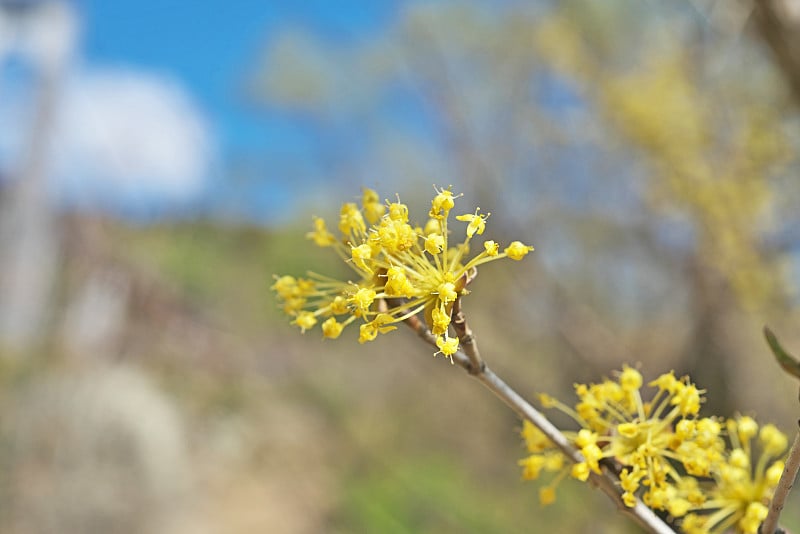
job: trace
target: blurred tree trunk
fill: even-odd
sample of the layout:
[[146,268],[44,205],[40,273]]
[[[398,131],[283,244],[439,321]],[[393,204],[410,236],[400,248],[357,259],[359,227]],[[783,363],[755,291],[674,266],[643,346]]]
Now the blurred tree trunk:
[[40,4],[32,4],[20,12],[0,13],[7,16],[11,29],[16,29],[23,42],[24,50],[38,75],[34,117],[19,167],[11,170],[8,189],[0,200],[0,321],[0,342],[16,352],[28,350],[41,338],[46,325],[58,260],[58,237],[55,214],[49,198],[47,181],[49,152],[58,97],[65,67],[72,50],[72,39],[75,28],[74,16],[69,7],[59,1]]
[[43,329],[57,260],[57,241],[54,216],[47,194],[46,171],[46,153],[49,143],[49,134],[55,100],[56,80],[49,73],[45,73],[36,115],[24,162],[18,172],[12,174],[10,190],[4,195],[1,215],[2,237],[0,241],[0,274],[0,293],[4,296],[0,302],[0,337],[14,350],[24,350],[32,344]]
[[771,50],[780,69],[782,70],[796,100],[800,103],[800,30],[800,0],[756,0],[753,15],[753,21],[758,32]]

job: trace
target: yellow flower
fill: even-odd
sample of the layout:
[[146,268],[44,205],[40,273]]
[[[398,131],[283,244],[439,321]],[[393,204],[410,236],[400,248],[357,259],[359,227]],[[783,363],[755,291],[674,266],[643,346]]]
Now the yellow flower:
[[312,328],[317,322],[317,320],[313,313],[306,311],[302,311],[298,313],[295,319],[292,323],[298,325],[301,329],[302,332],[304,332],[308,329]]
[[729,421],[730,427],[736,429],[736,432],[740,441],[747,442],[758,433],[758,426],[754,419],[748,416],[742,416],[736,421],[733,420]]
[[275,290],[279,297],[285,300],[294,297],[297,287],[297,283],[295,278],[289,275],[285,275],[280,277],[276,277],[276,282],[271,287],[271,289]]
[[370,224],[374,224],[382,217],[386,210],[386,207],[380,202],[380,198],[375,191],[367,188],[363,188],[362,203],[365,218]]
[[340,295],[338,295],[333,298],[328,307],[331,313],[338,315],[340,315],[348,313],[348,308],[347,299]]
[[543,455],[534,454],[519,461],[518,464],[523,467],[523,471],[522,475],[524,480],[534,480],[538,479],[545,464],[545,459]]
[[367,231],[362,213],[354,203],[345,203],[340,210],[340,216],[339,229],[343,235],[347,236],[352,235],[360,235]]
[[331,339],[335,339],[339,337],[344,327],[342,323],[337,322],[336,317],[331,317],[322,323],[322,328],[324,337]]
[[529,252],[534,250],[534,248],[529,246],[525,245],[519,241],[513,241],[505,250],[504,252],[510,259],[518,261],[524,258]]
[[432,207],[429,214],[430,217],[436,219],[446,218],[448,216],[449,212],[455,205],[452,192],[448,189],[444,189],[440,190],[437,190],[437,194],[432,201]]
[[389,217],[391,220],[403,223],[407,223],[409,219],[409,214],[408,209],[406,205],[399,202],[389,204]]
[[688,500],[680,498],[671,498],[666,504],[666,508],[669,513],[674,517],[683,517],[691,509],[692,505]]
[[[561,452],[552,448],[552,444],[545,437],[542,441],[543,434],[533,438],[542,445],[541,452],[537,452],[532,449],[540,449],[538,445],[531,448],[531,455],[518,461],[518,465],[522,466],[522,479],[527,480],[535,480],[539,478],[542,472],[556,473],[548,485],[541,488],[539,494],[541,505],[545,506],[553,503],[556,498],[556,487],[570,470],[565,464],[565,458]],[[533,425],[525,420],[523,428],[523,436],[531,437],[539,432]]]
[[571,471],[571,476],[576,479],[581,481],[585,481],[589,478],[590,472],[590,468],[586,462],[580,462],[573,465]]
[[551,504],[556,501],[556,497],[555,488],[548,486],[540,489],[539,494],[540,503],[543,507]]
[[783,473],[785,466],[783,461],[776,461],[766,471],[764,479],[768,487],[777,487],[780,479]]
[[486,225],[485,222],[489,215],[479,215],[478,212],[480,208],[476,208],[475,214],[469,214],[461,215],[456,217],[457,220],[469,222],[466,232],[467,237],[472,238],[475,234],[479,235],[483,234]]
[[426,223],[421,234],[427,236],[433,233],[438,233],[441,228],[441,224],[439,220],[434,218],[429,218]]
[[642,385],[642,375],[636,370],[626,365],[625,365],[619,379],[619,382],[623,390],[630,391],[638,390]]
[[646,473],[636,465],[631,469],[623,469],[620,475],[620,484],[621,488],[632,495],[637,491],[640,485],[640,480],[644,477]]
[[458,297],[458,293],[455,288],[455,284],[446,280],[437,287],[437,292],[442,303],[445,304],[452,302]]
[[[667,512],[672,518],[679,519],[682,530],[689,533],[718,534],[732,530],[742,534],[755,534],[766,515],[767,507],[785,466],[779,457],[788,447],[787,437],[773,425],[759,426],[753,418],[745,416],[727,420],[724,425],[715,417],[698,418],[703,392],[686,378],[677,379],[672,372],[663,374],[648,384],[658,390],[649,402],[642,402],[641,387],[644,381],[638,371],[625,365],[616,380],[605,380],[597,384],[575,384],[575,391],[579,399],[574,409],[547,395],[539,395],[543,405],[561,410],[572,417],[582,427],[577,431],[563,431],[584,459],[568,468],[572,478],[587,481],[593,471],[599,473],[601,462],[611,458],[620,469],[619,481],[624,505],[634,507],[639,494],[646,506]],[[541,471],[546,456],[556,452],[549,440],[542,439],[529,425],[523,427],[523,438]]]
[[306,237],[313,240],[317,246],[323,247],[332,246],[336,241],[334,235],[328,231],[325,220],[321,218],[315,217],[313,220],[315,229],[311,232],[307,233]]
[[586,429],[581,429],[578,433],[574,440],[575,445],[580,448],[586,447],[590,445],[596,445],[598,438],[598,434]]
[[447,332],[451,319],[450,315],[446,310],[443,304],[438,307],[432,309],[432,321],[431,331],[434,335],[441,336]]
[[377,296],[377,292],[370,288],[361,287],[351,297],[351,301],[362,314],[366,314]]
[[[755,420],[747,415],[728,420],[726,424],[731,449],[720,455],[719,459],[711,464],[710,473],[713,483],[705,490],[706,502],[696,504],[683,521],[684,530],[695,532],[704,532],[713,534],[725,532],[732,528],[743,534],[755,534],[766,516],[767,510],[765,503],[770,501],[784,466],[783,462],[776,457],[784,452],[787,445],[786,437],[773,425],[766,425],[760,429]],[[755,463],[751,458],[755,451],[751,440],[758,435],[761,451]]]
[[617,426],[617,432],[622,436],[629,439],[635,438],[639,434],[640,428],[638,424],[630,422],[622,423]]
[[772,424],[768,424],[761,428],[759,436],[759,440],[766,454],[777,455],[781,453],[786,449],[788,444],[787,437]]
[[[480,253],[469,258],[470,240],[485,231],[487,216],[476,213],[459,217],[468,222],[466,238],[460,244],[449,241],[448,218],[457,198],[450,189],[436,189],[428,219],[423,228],[409,224],[409,208],[399,201],[383,204],[377,192],[364,188],[360,207],[354,203],[344,203],[339,213],[338,227],[340,234],[337,238],[329,231],[324,219],[314,218],[314,230],[306,236],[320,246],[330,248],[356,273],[356,279],[338,280],[311,272],[306,280],[289,276],[277,277],[272,287],[285,312],[293,317],[293,322],[304,331],[313,327],[320,316],[328,318],[323,322],[323,336],[336,339],[347,325],[360,320],[359,342],[373,340],[389,326],[420,314],[434,335],[441,353],[451,357],[457,350],[457,340],[448,334],[452,311],[457,299],[467,294],[466,285],[474,270],[486,263],[507,257],[518,260],[533,249],[515,241],[501,254],[499,245],[493,241],[486,241]],[[380,324],[375,322],[381,313]]]
[[743,517],[739,521],[738,525],[743,533],[755,533],[758,531],[759,527],[768,514],[768,510],[766,506],[759,502],[750,502],[748,505]]
[[414,287],[408,279],[406,271],[399,267],[393,266],[388,269],[386,276],[385,291],[386,296],[393,297],[412,297],[415,291]]
[[682,416],[696,415],[699,411],[700,405],[700,393],[694,385],[690,384],[686,385],[680,385],[674,395],[671,403],[679,407]]
[[434,256],[442,252],[445,242],[444,237],[437,233],[430,233],[425,239],[425,250],[430,254]]
[[452,362],[452,356],[457,352],[459,345],[458,338],[451,338],[446,334],[437,338],[436,344],[440,351],[445,357],[450,357]]
[[378,330],[372,322],[360,325],[358,342],[363,344],[364,342],[375,340],[378,334]]
[[[699,470],[708,463],[709,450],[719,451],[719,442],[710,440],[705,448],[700,448],[694,440],[697,435],[696,409],[701,403],[700,391],[686,379],[676,380],[671,372],[650,383],[659,387],[652,400],[645,405],[640,392],[643,382],[641,374],[630,366],[624,366],[617,380],[605,380],[598,384],[575,384],[575,390],[580,400],[573,409],[546,395],[540,396],[545,406],[554,407],[573,417],[582,428],[577,432],[563,432],[582,453],[584,461],[573,467],[572,476],[584,481],[591,471],[600,473],[600,462],[604,459],[612,459],[623,468],[621,479],[625,503],[631,507],[635,502],[635,493],[645,487],[643,497],[653,508],[663,509],[676,498],[684,498],[674,489],[684,477],[672,462],[679,463],[686,470]],[[682,511],[682,504],[673,504],[673,512]]]
[[360,328],[359,343],[363,343],[374,340],[380,332],[382,334],[396,329],[396,326],[391,326],[393,319],[391,316],[385,313],[379,313],[374,320],[361,325]]
[[372,269],[366,265],[366,260],[370,260],[372,253],[371,247],[367,244],[363,244],[356,247],[351,247],[351,253],[352,261],[360,268],[371,273]]

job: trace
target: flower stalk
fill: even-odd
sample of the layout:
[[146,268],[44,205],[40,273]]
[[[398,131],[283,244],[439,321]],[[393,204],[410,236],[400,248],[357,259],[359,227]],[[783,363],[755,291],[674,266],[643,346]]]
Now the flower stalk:
[[785,462],[785,466],[771,502],[768,515],[761,527],[761,534],[776,534],[785,532],[778,527],[778,522],[788,496],[793,486],[795,480],[800,469],[800,431],[798,431]]

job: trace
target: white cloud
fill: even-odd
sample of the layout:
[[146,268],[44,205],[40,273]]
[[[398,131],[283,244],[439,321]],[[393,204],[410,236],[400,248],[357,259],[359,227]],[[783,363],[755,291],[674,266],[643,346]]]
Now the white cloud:
[[54,136],[52,163],[55,191],[68,201],[91,202],[94,197],[106,198],[115,197],[134,202],[140,199],[165,200],[185,200],[201,192],[215,157],[215,145],[209,127],[199,110],[180,86],[170,80],[150,74],[129,70],[118,69],[84,71],[71,77],[64,91]]
[[[53,193],[58,201],[69,205],[114,207],[135,209],[188,201],[203,192],[217,157],[217,148],[213,132],[202,112],[178,83],[166,77],[126,68],[92,68],[70,71],[59,95],[50,140],[49,158],[46,165]],[[19,90],[12,81],[10,86],[0,78],[0,93],[6,87],[6,98],[0,100],[0,159],[6,172],[14,172],[22,162],[33,115],[34,92]]]

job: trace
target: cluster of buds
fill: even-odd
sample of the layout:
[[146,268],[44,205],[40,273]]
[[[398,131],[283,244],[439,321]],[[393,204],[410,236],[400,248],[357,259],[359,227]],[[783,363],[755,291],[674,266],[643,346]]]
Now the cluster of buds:
[[[741,416],[724,421],[716,417],[699,417],[702,392],[686,378],[678,379],[670,371],[647,384],[657,390],[647,403],[641,397],[642,377],[638,370],[625,366],[616,380],[607,379],[598,384],[575,384],[579,402],[572,408],[547,395],[540,396],[543,407],[557,409],[570,415],[581,427],[577,432],[563,432],[581,453],[583,461],[570,466],[547,438],[534,426],[525,421],[522,433],[530,455],[519,462],[523,469],[523,479],[537,479],[543,470],[557,473],[552,482],[540,490],[540,502],[549,505],[555,498],[555,486],[568,472],[575,479],[586,481],[591,470],[600,474],[602,461],[618,474],[625,504],[633,508],[639,496],[650,509],[664,511],[680,522],[682,530],[691,534],[724,532],[732,528],[741,533],[755,534],[768,512],[767,507],[785,465],[780,457],[787,448],[787,438],[772,424],[760,427],[751,417]],[[758,458],[753,461],[758,441]]]
[[305,332],[320,322],[324,338],[336,339],[349,324],[359,322],[359,342],[364,343],[397,328],[395,324],[422,313],[441,354],[451,358],[459,348],[458,337],[450,337],[449,328],[456,299],[468,293],[466,286],[479,265],[506,257],[519,261],[534,248],[515,240],[502,250],[496,241],[485,240],[479,253],[468,259],[472,237],[483,235],[489,214],[480,214],[480,209],[455,217],[466,224],[464,241],[451,244],[448,219],[457,197],[448,189],[436,189],[425,226],[411,226],[408,206],[400,202],[381,201],[376,191],[364,189],[361,205],[346,203],[341,207],[338,225],[338,238],[330,231],[324,219],[314,218],[314,230],[306,236],[319,246],[331,248],[357,274],[355,279],[343,281],[312,273],[306,278],[279,276],[272,287],[293,323]]

